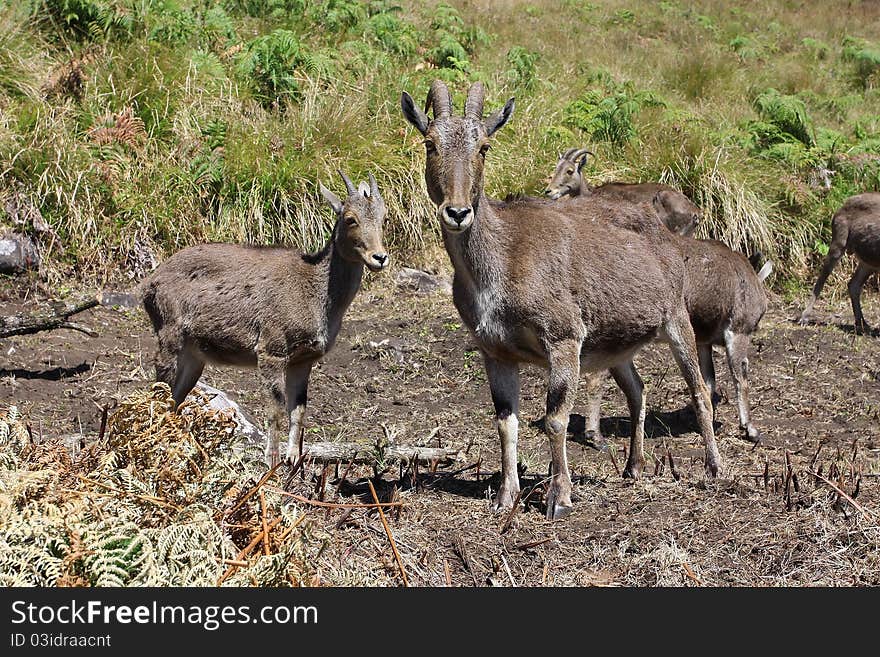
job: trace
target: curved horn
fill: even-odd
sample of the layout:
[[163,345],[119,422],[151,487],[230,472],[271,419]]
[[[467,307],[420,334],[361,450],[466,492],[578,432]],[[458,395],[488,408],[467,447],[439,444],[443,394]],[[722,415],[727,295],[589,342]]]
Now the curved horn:
[[573,161],[577,160],[584,155],[588,155],[592,156],[593,153],[586,149],[574,149],[574,151],[569,158]]
[[376,179],[375,178],[371,171],[368,175],[371,193],[374,198],[381,198],[378,188]]
[[479,81],[472,84],[468,92],[465,108],[465,117],[472,118],[478,120],[482,120],[484,102],[485,98],[485,88],[482,82]]
[[560,158],[562,160],[573,160],[573,154],[579,150],[576,148],[570,148],[561,155]]
[[337,170],[337,171],[343,180],[345,184],[347,191],[349,195],[357,193],[357,189],[356,187],[345,173],[341,170]]
[[452,102],[449,90],[445,83],[439,79],[435,79],[432,83],[426,100],[425,111],[427,112],[429,108],[433,108],[434,119],[443,118],[450,116],[452,109]]

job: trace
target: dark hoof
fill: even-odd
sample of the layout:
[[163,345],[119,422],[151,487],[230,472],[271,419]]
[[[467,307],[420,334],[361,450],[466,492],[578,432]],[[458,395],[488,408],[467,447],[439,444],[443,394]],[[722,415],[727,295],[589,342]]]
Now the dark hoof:
[[547,492],[546,501],[546,510],[545,514],[547,519],[552,520],[563,518],[571,512],[572,508],[570,500],[564,500],[562,504],[558,501],[560,497],[560,491],[552,486]]
[[546,511],[546,518],[549,520],[556,520],[561,519],[571,514],[574,506],[565,506],[553,503],[555,504],[548,504]]
[[710,479],[714,479],[718,477],[720,469],[718,464],[712,463],[707,462],[705,466],[706,476]]
[[605,437],[598,431],[594,431],[590,430],[585,432],[584,436],[585,442],[591,445],[597,450],[602,451],[608,447],[608,443]]
[[759,444],[761,441],[763,436],[762,436],[761,432],[753,427],[745,427],[741,429],[741,433],[740,435],[743,440],[750,442],[754,444]]
[[641,464],[627,462],[627,463],[623,472],[623,478],[626,479],[638,480],[641,478],[641,474],[642,468]]

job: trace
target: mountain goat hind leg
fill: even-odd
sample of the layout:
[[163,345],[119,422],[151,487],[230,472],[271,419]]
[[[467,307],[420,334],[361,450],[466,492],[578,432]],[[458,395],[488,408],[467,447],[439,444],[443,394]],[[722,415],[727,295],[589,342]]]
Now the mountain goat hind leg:
[[692,327],[687,313],[682,306],[677,314],[668,321],[664,328],[665,339],[670,345],[674,357],[689,388],[702,437],[705,445],[705,465],[707,476],[716,477],[721,471],[721,460],[714,434],[711,399],[709,391],[700,374],[697,350]]

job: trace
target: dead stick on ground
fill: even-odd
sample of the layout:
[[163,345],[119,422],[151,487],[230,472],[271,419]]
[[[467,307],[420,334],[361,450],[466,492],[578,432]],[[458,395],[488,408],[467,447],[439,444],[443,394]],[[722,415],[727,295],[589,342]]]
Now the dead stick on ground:
[[672,476],[675,481],[680,481],[680,475],[677,470],[674,461],[670,448],[666,447],[666,454],[670,467],[670,471]]
[[337,521],[334,526],[335,529],[339,529],[347,523],[354,510],[349,508],[344,510]]
[[283,464],[280,462],[266,472],[256,485],[249,490],[225,515],[231,515],[236,511],[252,496],[259,491],[262,486],[278,469]]
[[261,490],[259,493],[260,504],[261,508],[261,520],[263,535],[263,553],[268,556],[270,553],[270,540],[267,524],[267,510],[264,492]]
[[516,581],[513,576],[512,572],[506,559],[503,553],[501,555],[502,562],[505,568],[507,574],[512,586],[516,588],[518,585]]
[[338,500],[340,492],[341,487],[346,480],[354,463],[354,457],[349,462],[345,470],[336,487],[335,492],[335,499],[334,501]]
[[553,537],[546,537],[548,538],[541,539],[520,544],[515,547],[519,550],[524,550],[536,547],[551,541],[553,540]]
[[[313,506],[340,509],[376,508],[377,504],[371,503],[338,503],[324,502],[304,497],[284,490],[269,486],[266,489],[296,500],[302,503]],[[379,503],[379,506],[384,508],[393,507],[398,507],[403,505],[402,501],[395,502]]]
[[404,586],[408,588],[408,579],[400,556],[398,551],[389,525],[386,518],[372,482],[368,478],[367,482],[381,520],[384,527],[400,571]]
[[688,564],[683,562],[682,566],[687,576],[698,584],[698,585],[703,586],[702,582],[695,574]]
[[444,558],[443,562],[444,566],[444,571],[446,586],[450,587],[452,586],[451,573],[449,567],[448,561]]
[[876,514],[864,508],[848,494],[835,484],[818,473],[808,470],[807,473],[822,481],[850,503],[853,507],[869,518],[877,518]]
[[304,513],[287,529],[283,532],[276,542],[277,545],[281,545],[284,541],[294,529],[298,527],[307,517],[305,513]]
[[20,313],[10,316],[0,317],[0,338],[34,333],[61,328],[66,328],[84,332],[92,336],[98,335],[89,329],[67,321],[69,317],[99,305],[99,300],[95,298],[86,298],[62,305],[49,312],[39,312],[31,314],[25,313]]
[[611,461],[614,467],[617,476],[621,476],[621,472],[615,456],[614,452],[616,448],[612,443],[608,448],[608,453]]
[[[258,535],[243,549],[239,553],[234,561],[242,561],[263,539],[263,531],[260,531]],[[227,578],[233,574],[237,566],[232,566],[220,577],[217,583],[218,586],[222,584]],[[270,531],[284,519],[280,517],[274,520],[268,525],[267,530]]]
[[500,529],[500,534],[504,534],[510,529],[513,520],[520,507],[520,503],[522,495],[522,489],[517,494],[513,506],[507,515]]

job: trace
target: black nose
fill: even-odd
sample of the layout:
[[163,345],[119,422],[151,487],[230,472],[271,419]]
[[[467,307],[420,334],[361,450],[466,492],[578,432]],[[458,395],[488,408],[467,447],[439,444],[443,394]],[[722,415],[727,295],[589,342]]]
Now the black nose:
[[548,189],[545,189],[544,193],[546,196],[550,196],[552,194],[552,190],[550,188],[546,188]]
[[372,255],[372,258],[380,265],[384,265],[388,259],[388,255],[385,253],[377,253]]
[[458,225],[462,224],[471,212],[471,207],[447,207],[445,211],[447,216],[455,221]]

